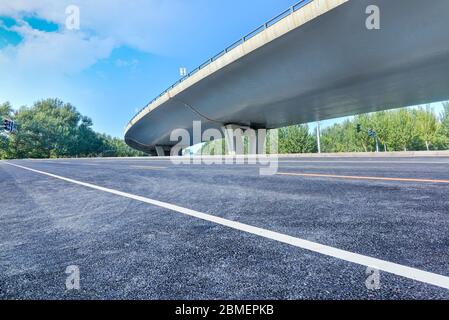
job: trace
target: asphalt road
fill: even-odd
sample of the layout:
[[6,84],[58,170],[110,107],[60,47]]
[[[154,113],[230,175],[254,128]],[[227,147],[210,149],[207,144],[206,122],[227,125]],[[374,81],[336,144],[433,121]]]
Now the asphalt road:
[[[259,165],[212,165],[196,164],[174,165],[169,160],[106,159],[40,160],[0,161],[0,299],[449,299],[449,289],[425,281],[435,276],[449,280],[449,157],[421,158],[312,158],[280,159],[277,175],[260,176]],[[314,248],[310,250],[240,229],[248,227],[259,227],[264,232],[276,231],[276,238],[284,235],[349,253],[382,260],[412,269],[404,277],[380,269],[378,290],[367,289],[367,266],[347,261],[336,256],[323,254]],[[80,269],[80,290],[66,290],[66,268],[73,265]],[[225,223],[241,222],[236,228],[212,221],[214,217],[221,217]],[[423,279],[413,280],[414,270],[428,271]],[[210,217],[205,220],[188,214],[188,208]]]

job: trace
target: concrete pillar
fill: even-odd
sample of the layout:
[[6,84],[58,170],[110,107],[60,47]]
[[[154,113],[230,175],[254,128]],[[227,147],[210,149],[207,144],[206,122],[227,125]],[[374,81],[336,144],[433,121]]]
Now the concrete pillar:
[[245,133],[245,134],[248,138],[248,151],[249,155],[256,155],[258,151],[258,138],[257,140],[258,135],[256,130],[247,130]]
[[257,139],[257,153],[260,154],[265,154],[265,150],[266,134],[266,129],[261,129],[256,131]]
[[265,150],[266,130],[255,130],[250,128],[237,125],[227,125],[224,127],[225,141],[228,152],[230,155],[243,154],[244,152],[244,136],[248,137],[248,141],[249,147],[248,153],[253,155],[260,154],[265,154]]
[[236,125],[226,125],[224,129],[225,141],[228,152],[231,155],[236,155],[236,146],[235,142],[234,131],[240,127]]
[[165,151],[163,147],[161,146],[157,146],[155,147],[157,155],[157,156],[161,157],[165,156]]
[[249,148],[248,152],[253,155],[260,154],[264,154],[265,152],[265,148],[266,130],[262,129],[260,130],[246,129],[245,134],[248,138]]

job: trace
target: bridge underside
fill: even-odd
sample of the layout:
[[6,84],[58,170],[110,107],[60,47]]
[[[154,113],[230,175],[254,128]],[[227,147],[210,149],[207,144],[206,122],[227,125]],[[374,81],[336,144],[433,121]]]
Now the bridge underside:
[[[186,89],[145,115],[126,132],[125,139],[130,146],[154,154],[156,145],[168,148],[177,143],[170,141],[170,134],[174,129],[181,128],[192,131],[193,121],[202,121],[202,129],[220,128],[227,124],[236,124],[253,128],[272,128],[400,107],[427,103],[449,99],[449,0],[424,1],[420,0],[351,0],[339,6],[233,62]],[[367,16],[365,12],[367,5],[377,5],[380,9],[381,30],[369,30],[364,26]]]

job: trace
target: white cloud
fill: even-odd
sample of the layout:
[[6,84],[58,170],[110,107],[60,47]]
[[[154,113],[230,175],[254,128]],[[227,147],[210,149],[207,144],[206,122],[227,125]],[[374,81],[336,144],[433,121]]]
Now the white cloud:
[[[0,0],[0,16],[13,17],[18,23],[8,29],[20,34],[23,40],[17,45],[0,46],[0,101],[10,101],[14,106],[29,105],[39,99],[46,97],[59,97],[77,104],[80,110],[91,108],[93,103],[102,93],[83,81],[83,71],[87,70],[101,60],[110,58],[114,48],[127,47],[146,53],[162,54],[173,51],[173,38],[179,37],[176,21],[180,15],[176,11],[181,11],[192,4],[184,0],[14,0]],[[70,5],[77,5],[80,9],[80,30],[69,30],[65,29],[66,9]],[[46,32],[34,29],[27,23],[27,17],[34,17],[59,24],[58,31]],[[129,56],[117,56],[111,63],[118,68],[137,68],[139,61]],[[106,82],[110,80],[101,70],[95,70],[98,81]]]
[[[17,0],[13,1],[5,0],[0,0],[0,15],[13,17],[20,23],[11,29],[17,32],[23,37],[23,41],[14,48],[4,48],[0,50],[0,70],[5,68],[5,60],[17,69],[26,70],[44,70],[69,74],[75,73],[83,70],[94,64],[100,59],[108,58],[115,47],[127,46],[145,52],[159,52],[164,51],[164,44],[172,42],[169,36],[176,33],[175,24],[180,12],[187,8],[185,1],[177,0],[168,1],[158,0],[133,0],[129,1],[113,0],[80,0],[76,1],[68,0],[57,1],[53,0]],[[23,20],[28,16],[33,16],[59,24],[61,29],[56,32],[45,32],[33,29]],[[79,31],[65,30],[66,7],[73,4],[80,8],[80,17],[81,27]]]
[[128,1],[122,0],[80,0],[76,1],[68,0],[57,1],[53,0],[36,0],[32,1],[22,0],[11,1],[7,0],[0,0],[0,15],[7,15],[15,17],[19,17],[25,14],[32,14],[44,19],[63,25],[66,19],[65,8],[73,4],[80,8],[81,16],[81,29],[95,34],[100,37],[112,38],[120,44],[130,46],[145,51],[154,50],[158,45],[156,40],[164,39],[165,34],[173,34],[175,22],[179,20],[189,8],[188,2],[180,0],[132,0]]
[[30,0],[17,0],[13,1],[5,0],[0,0],[0,15],[13,17],[17,19],[24,15],[28,15],[32,14],[40,17],[47,20],[56,22],[61,24],[64,20],[64,16],[63,18],[65,7],[67,6],[66,1],[38,0],[28,1]]
[[21,35],[24,39],[18,46],[10,48],[8,55],[10,59],[20,71],[44,71],[50,73],[56,73],[71,74],[82,70],[96,63],[100,59],[107,58],[110,54],[116,44],[113,38],[100,38],[96,36],[87,36],[81,32],[44,32],[32,29],[28,25],[15,28]]
[[[107,91],[108,82],[124,80],[123,87],[130,78],[114,78],[114,73],[103,70],[103,66],[121,68],[120,74],[124,75],[143,64],[147,53],[166,56],[171,55],[179,56],[196,49],[190,40],[190,35],[201,30],[195,29],[190,17],[200,14],[208,0],[26,0],[0,0],[0,16],[12,17],[18,22],[10,30],[19,33],[23,39],[18,45],[9,45],[0,49],[0,101],[9,101],[16,107],[23,105],[30,105],[37,100],[48,97],[57,97],[75,104],[81,112],[95,117],[95,110],[104,110],[122,101],[120,110],[126,114],[122,106],[127,105],[128,97],[124,98],[121,94]],[[67,5],[77,5],[80,9],[80,30],[65,29],[66,9]],[[58,31],[46,32],[34,29],[26,22],[29,16],[50,21],[59,25]],[[106,128],[111,125],[100,115],[95,121]],[[109,59],[105,64],[98,64],[98,68],[90,68],[100,61]],[[113,49],[124,48],[112,55]],[[121,129],[123,124],[114,124]],[[134,104],[145,103],[140,101]]]
[[136,59],[127,60],[121,59],[116,59],[115,62],[115,66],[116,66],[120,68],[136,68],[139,63],[140,62]]

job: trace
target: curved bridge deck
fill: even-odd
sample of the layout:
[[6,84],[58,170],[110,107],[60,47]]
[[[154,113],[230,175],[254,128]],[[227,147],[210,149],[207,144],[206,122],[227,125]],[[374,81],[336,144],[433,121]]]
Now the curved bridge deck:
[[[153,153],[156,146],[168,147],[177,143],[170,141],[170,133],[177,128],[192,130],[193,121],[202,121],[202,129],[219,128],[227,124],[236,124],[253,128],[271,128],[393,108],[427,103],[449,99],[449,14],[449,2],[445,0],[436,0],[429,2],[418,0],[397,1],[383,0],[310,0],[276,18],[272,25],[265,25],[210,61],[200,69],[162,94],[141,111],[126,127],[125,141],[134,148]],[[380,30],[369,30],[366,26],[367,15],[366,10],[369,5],[376,5],[380,10]]]

